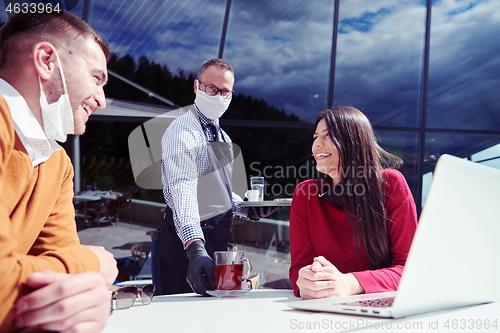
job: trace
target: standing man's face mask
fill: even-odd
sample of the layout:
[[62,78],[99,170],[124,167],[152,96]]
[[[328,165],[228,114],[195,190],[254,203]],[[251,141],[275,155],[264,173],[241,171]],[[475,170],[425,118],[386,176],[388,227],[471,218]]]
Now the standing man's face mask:
[[229,106],[231,102],[232,98],[224,98],[219,94],[211,96],[201,90],[200,89],[200,83],[201,82],[197,81],[197,91],[195,101],[196,105],[199,109],[207,118],[213,120],[217,119],[222,116]]
[[40,90],[40,103],[42,115],[44,131],[48,139],[53,139],[61,142],[65,142],[67,138],[67,134],[74,134],[74,125],[73,112],[69,98],[66,83],[59,56],[56,51],[57,62],[58,60],[58,66],[62,81],[63,87],[63,93],[57,101],[49,105],[46,96],[43,90],[40,77],[39,76]]

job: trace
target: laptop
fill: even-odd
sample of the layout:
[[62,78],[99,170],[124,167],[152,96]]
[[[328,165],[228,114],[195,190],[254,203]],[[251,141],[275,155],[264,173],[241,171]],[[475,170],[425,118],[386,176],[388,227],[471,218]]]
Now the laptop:
[[397,292],[357,295],[346,297],[296,301],[287,303],[290,308],[313,311],[342,313],[389,318],[399,318],[429,312],[498,301],[500,300],[500,264],[498,260],[500,256],[500,170],[478,164],[449,155],[442,155],[435,168],[432,184],[419,221],[419,225],[415,234]]

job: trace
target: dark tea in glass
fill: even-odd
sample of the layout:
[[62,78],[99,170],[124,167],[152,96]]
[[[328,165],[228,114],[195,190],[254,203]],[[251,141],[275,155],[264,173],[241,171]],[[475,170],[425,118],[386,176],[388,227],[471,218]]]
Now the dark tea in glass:
[[[252,271],[252,266],[249,260],[245,256],[245,252],[233,251],[216,251],[214,254],[215,270],[216,286],[216,290],[230,292],[242,290],[242,281],[246,280]],[[244,272],[246,265],[246,273]]]
[[229,265],[216,265],[216,290],[241,290],[241,284],[243,273],[243,264],[233,264]]

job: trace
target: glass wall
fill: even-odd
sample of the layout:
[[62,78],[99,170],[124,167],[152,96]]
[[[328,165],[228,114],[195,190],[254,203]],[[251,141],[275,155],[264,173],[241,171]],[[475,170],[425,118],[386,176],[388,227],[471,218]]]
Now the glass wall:
[[101,0],[92,0],[89,18],[89,24],[98,31],[110,42],[111,50],[121,56],[128,54],[137,59],[142,56],[165,65],[174,71],[181,70],[189,72],[196,72],[203,61],[209,58],[217,57],[222,30],[226,1],[222,0],[203,1],[199,0],[178,1],[130,0],[126,1],[116,0],[107,1]]
[[426,136],[424,159],[424,170],[423,174],[424,184],[422,192],[422,205],[430,187],[431,176],[438,159],[443,154],[449,154],[461,157],[495,168],[500,169],[500,145],[497,143],[500,142],[500,135],[479,134],[475,134],[459,132],[431,132],[429,131]]
[[[116,1],[89,0],[80,2],[72,11],[83,16],[88,5],[87,21],[108,40],[114,53],[109,65],[113,71],[183,106],[193,102],[192,84],[201,63],[220,54],[233,64],[235,71],[235,95],[229,109],[221,120],[222,126],[242,149],[247,176],[268,175],[268,197],[289,197],[297,183],[305,179],[318,176],[310,153],[314,120],[320,110],[333,105],[352,105],[366,113],[376,130],[381,146],[406,160],[402,170],[420,207],[425,196],[434,166],[440,155],[447,153],[499,168],[500,120],[500,23],[497,0],[377,1],[368,0],[312,1],[284,0],[265,1],[223,0]],[[288,210],[282,209],[259,224],[243,222],[231,236],[231,241],[253,251],[263,264],[257,270],[271,272],[274,261],[282,263],[279,272],[268,273],[267,282],[286,286],[289,251],[287,234]],[[88,169],[93,161],[115,162],[128,159],[126,137],[138,124],[115,122],[103,123],[93,116],[88,124],[88,134],[80,138],[86,165],[82,170],[88,183],[101,179],[114,186],[134,187],[133,175],[103,174],[105,169]],[[157,101],[114,77],[106,88],[107,97],[150,103]],[[153,192],[135,186],[133,198],[161,202],[161,191]],[[111,139],[104,129],[121,133]],[[7,15],[3,11],[0,19],[7,21]],[[120,168],[127,174],[128,166]]]
[[471,156],[471,160],[478,163],[481,163],[485,165],[499,169],[500,169],[500,144],[496,144],[498,145],[493,146],[474,154]]
[[415,194],[417,191],[416,185],[419,177],[418,174],[417,164],[419,140],[419,133],[415,131],[399,131],[377,130],[376,133],[378,136],[380,145],[384,147],[389,152],[403,159],[404,163],[400,170],[404,175],[410,187],[411,191]]
[[[500,143],[500,104],[497,98],[500,84],[500,21],[498,17],[498,3],[494,1],[435,1],[432,6],[432,15],[430,37],[428,91],[426,109],[426,124],[425,153],[421,157],[423,164],[424,185],[421,190],[424,199],[429,188],[430,175],[440,155],[446,153],[469,159],[496,168],[500,168],[498,156],[498,143]],[[432,129],[440,129],[440,132],[433,132]]]
[[423,56],[426,18],[426,8],[420,0],[400,1],[366,1],[360,0],[352,1],[340,0],[338,35],[334,89],[334,105],[349,105],[357,107],[365,113],[374,125],[417,127],[420,121],[419,102],[421,97]]
[[263,99],[269,104],[289,114],[293,113],[305,121],[313,121],[318,112],[327,106],[332,43],[334,6],[332,1],[315,0],[307,1],[295,1],[281,0],[273,1],[259,0],[255,1],[233,0],[231,9],[226,40],[223,56],[234,65],[236,77],[235,91]]
[[435,128],[485,130],[500,131],[500,115],[498,97],[500,81],[500,22],[498,16],[498,1],[438,1],[432,5],[432,13],[429,64],[429,73],[427,109],[427,127]]
[[[332,43],[334,6],[333,2],[320,0],[306,1],[256,1],[234,0],[232,2],[223,54],[226,59],[234,65],[236,80],[234,89],[238,93],[264,100],[269,106],[298,117],[301,122],[313,122],[319,112],[327,106]],[[228,132],[234,141],[240,145],[245,158],[248,176],[265,176],[267,180],[266,193],[269,197],[291,197],[298,182],[314,176],[314,160],[311,156],[312,126],[308,129],[294,128],[279,128],[278,124],[265,127],[257,128],[230,127]],[[260,115],[258,109],[249,110],[251,114],[259,114],[258,119],[249,115],[243,119],[272,120],[265,114]],[[226,117],[233,117],[232,113],[239,111],[234,104]],[[282,121],[291,121],[285,117]]]

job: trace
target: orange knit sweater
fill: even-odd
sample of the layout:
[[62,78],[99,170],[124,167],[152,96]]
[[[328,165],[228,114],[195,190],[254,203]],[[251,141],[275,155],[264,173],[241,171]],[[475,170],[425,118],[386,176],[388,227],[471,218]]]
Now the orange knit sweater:
[[23,284],[30,273],[46,270],[68,273],[78,273],[90,270],[100,271],[100,264],[98,258],[91,250],[80,244],[76,229],[74,210],[72,203],[73,193],[73,169],[69,158],[64,150],[55,151],[48,160],[33,168],[29,156],[14,130],[12,118],[5,100],[0,94],[0,333],[17,331],[11,324],[15,314],[13,306],[18,298],[31,290]]

